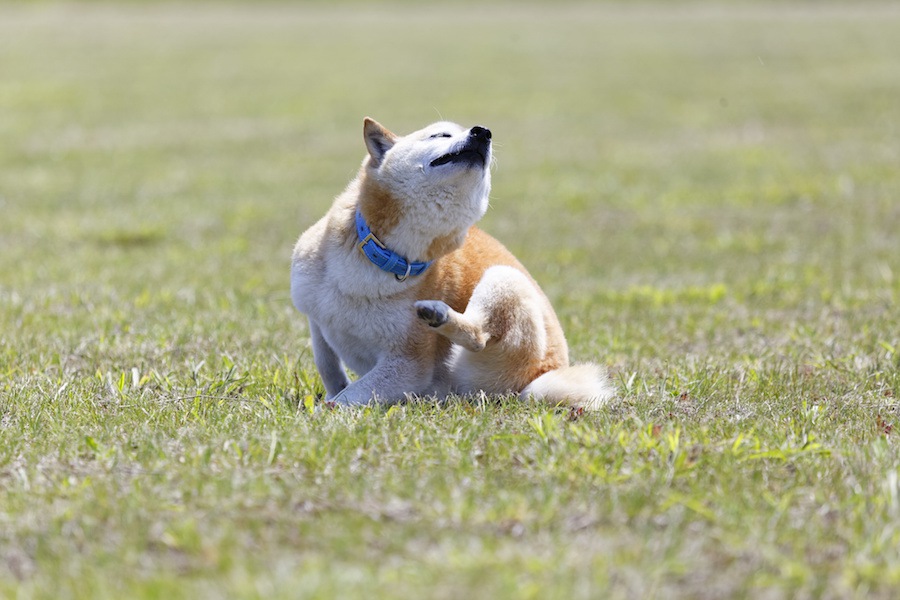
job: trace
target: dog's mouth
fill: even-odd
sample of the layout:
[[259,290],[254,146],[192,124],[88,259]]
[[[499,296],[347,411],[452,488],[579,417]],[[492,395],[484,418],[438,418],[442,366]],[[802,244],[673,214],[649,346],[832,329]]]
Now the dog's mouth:
[[491,144],[491,131],[485,128],[477,126],[471,129],[465,141],[450,152],[430,161],[430,167],[436,167],[452,163],[475,167],[476,166],[485,167]]
[[484,154],[475,150],[459,150],[461,151],[452,152],[441,156],[430,163],[431,168],[451,163],[461,163],[473,166],[480,165],[484,165],[486,158]]

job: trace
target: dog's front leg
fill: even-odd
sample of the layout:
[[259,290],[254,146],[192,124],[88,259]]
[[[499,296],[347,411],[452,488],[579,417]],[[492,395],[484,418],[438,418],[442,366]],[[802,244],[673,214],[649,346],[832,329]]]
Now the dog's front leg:
[[350,384],[349,380],[338,356],[325,339],[319,326],[310,318],[309,324],[315,363],[326,390],[326,400],[331,400]]
[[392,356],[380,360],[374,368],[352,383],[331,400],[337,404],[347,406],[358,406],[368,404],[374,401],[381,403],[392,403],[403,399],[409,395],[432,393],[428,388],[433,371],[432,367],[420,361],[412,360],[408,357]]

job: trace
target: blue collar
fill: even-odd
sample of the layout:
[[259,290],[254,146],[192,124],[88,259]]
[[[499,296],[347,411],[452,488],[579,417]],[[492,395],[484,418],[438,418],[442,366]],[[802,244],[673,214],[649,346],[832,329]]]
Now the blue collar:
[[404,281],[407,277],[420,275],[430,266],[432,261],[411,262],[385,246],[371,231],[358,208],[355,216],[357,233],[359,242],[357,246],[369,261],[384,271],[394,274],[398,281]]

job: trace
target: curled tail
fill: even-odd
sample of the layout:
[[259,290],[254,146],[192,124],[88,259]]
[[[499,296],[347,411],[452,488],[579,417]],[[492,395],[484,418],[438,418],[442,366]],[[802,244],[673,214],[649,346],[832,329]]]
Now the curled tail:
[[522,390],[519,397],[524,400],[533,399],[554,405],[561,405],[588,410],[596,410],[605,405],[613,396],[615,391],[604,370],[596,364],[578,364],[550,371],[538,377]]

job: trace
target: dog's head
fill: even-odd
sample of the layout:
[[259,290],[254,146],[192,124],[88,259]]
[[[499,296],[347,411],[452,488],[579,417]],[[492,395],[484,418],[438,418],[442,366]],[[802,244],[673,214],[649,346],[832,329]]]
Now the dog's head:
[[361,196],[365,202],[362,207],[366,218],[381,222],[371,223],[374,232],[379,227],[383,236],[394,238],[394,244],[408,247],[407,252],[418,252],[414,258],[431,259],[435,251],[425,251],[418,247],[425,238],[437,239],[455,235],[460,243],[469,227],[481,218],[487,210],[490,189],[491,131],[478,125],[467,129],[452,122],[438,122],[405,136],[397,136],[372,119],[366,118],[364,124],[364,138],[369,153],[363,164],[364,185],[372,188]]

